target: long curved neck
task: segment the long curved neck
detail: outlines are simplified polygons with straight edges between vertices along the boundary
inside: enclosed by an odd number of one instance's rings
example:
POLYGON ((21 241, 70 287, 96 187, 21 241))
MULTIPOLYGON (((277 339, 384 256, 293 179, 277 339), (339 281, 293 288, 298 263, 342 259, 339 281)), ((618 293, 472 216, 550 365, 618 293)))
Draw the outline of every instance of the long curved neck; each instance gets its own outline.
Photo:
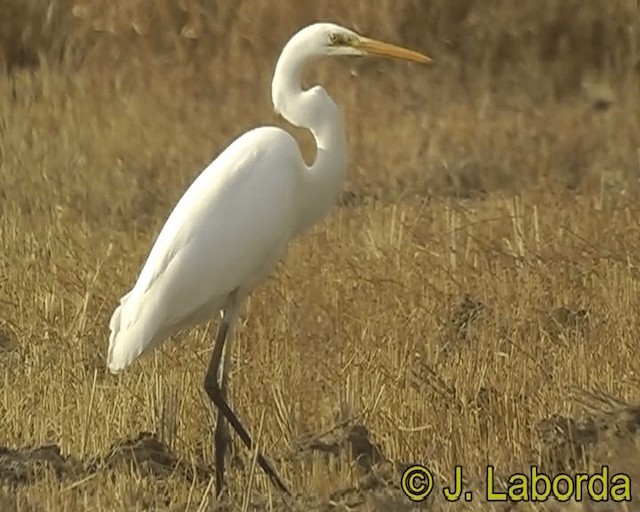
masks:
POLYGON ((345 179, 347 163, 347 151, 345 133, 341 114, 337 106, 322 87, 316 86, 308 90, 301 90, 301 77, 305 62, 315 56, 306 51, 304 43, 293 38, 285 47, 277 63, 272 84, 272 98, 275 109, 288 121, 296 126, 305 128, 311 131, 314 137, 317 149, 316 158, 310 166, 306 166, 301 180, 303 189, 301 194, 300 215, 298 231, 304 230, 316 220, 325 215, 335 203, 345 179))

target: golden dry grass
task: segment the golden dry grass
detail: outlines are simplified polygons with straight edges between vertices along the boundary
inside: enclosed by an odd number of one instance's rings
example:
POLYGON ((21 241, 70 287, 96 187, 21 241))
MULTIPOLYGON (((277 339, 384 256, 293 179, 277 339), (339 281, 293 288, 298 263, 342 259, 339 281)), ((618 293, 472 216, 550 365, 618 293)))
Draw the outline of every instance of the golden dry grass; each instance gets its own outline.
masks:
MULTIPOLYGON (((0 446, 1 510, 203 510, 210 505, 213 413, 200 387, 215 325, 182 334, 117 378, 105 372, 109 317, 119 297, 130 288, 154 238, 173 205, 197 173, 236 136, 255 124, 282 123, 272 111, 268 90, 275 60, 288 37, 304 24, 325 18, 432 54, 439 64, 432 69, 385 61, 324 62, 309 70, 306 80, 324 84, 344 111, 351 154, 349 177, 341 203, 329 219, 292 244, 280 271, 253 295, 238 333, 231 386, 233 406, 298 495, 294 510, 411 510, 417 506, 398 494, 396 469, 354 461, 353 452, 371 456, 368 438, 392 464, 427 463, 437 475, 449 475, 461 463, 473 486, 489 463, 503 476, 539 461, 552 471, 596 468, 604 462, 640 480, 638 393, 640 133, 638 1, 552 0, 450 0, 265 2, 45 0, 0 0, 0 198, 0 446)), ((251 475, 251 456, 235 442, 238 461, 228 471, 231 509, 280 510, 280 501, 261 471, 251 475)), ((309 157, 314 155, 310 135, 295 129, 309 157)), ((572 503, 566 510, 608 510, 572 503)), ((487 504, 465 504, 464 510, 491 510, 487 504)), ((456 510, 455 506, 429 503, 432 510, 456 510)))

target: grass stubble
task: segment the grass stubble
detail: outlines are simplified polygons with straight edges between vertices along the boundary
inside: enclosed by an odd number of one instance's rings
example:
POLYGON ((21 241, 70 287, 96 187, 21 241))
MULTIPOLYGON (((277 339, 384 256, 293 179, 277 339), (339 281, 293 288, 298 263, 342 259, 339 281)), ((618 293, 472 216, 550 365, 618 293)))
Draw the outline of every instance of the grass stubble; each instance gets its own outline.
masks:
MULTIPOLYGON (((232 404, 297 494, 295 510, 625 510, 625 505, 580 502, 521 505, 474 503, 445 505, 438 496, 420 505, 401 497, 398 472, 411 461, 428 465, 438 477, 449 479, 455 465, 462 464, 471 488, 479 488, 488 463, 503 477, 537 462, 550 471, 594 471, 602 464, 631 475, 636 495, 640 469, 637 350, 639 266, 640 127, 638 6, 636 1, 505 0, 304 2, 36 1, 2 0, 0 33, 0 233, 0 510, 199 510, 216 509, 281 510, 282 502, 239 443, 227 476, 231 500, 214 506, 211 494, 213 413, 201 385, 215 325, 181 334, 116 378, 105 371, 109 317, 119 297, 131 286, 153 240, 173 205, 200 170, 236 136, 257 124, 288 126, 271 111, 269 88, 275 60, 288 37, 304 24, 324 18, 430 53, 438 62, 433 70, 387 61, 318 62, 304 79, 325 84, 345 114, 351 159, 346 190, 332 216, 292 244, 278 272, 253 294, 238 333, 231 384, 232 404)), ((309 159, 314 154, 310 135, 294 128, 309 159)))

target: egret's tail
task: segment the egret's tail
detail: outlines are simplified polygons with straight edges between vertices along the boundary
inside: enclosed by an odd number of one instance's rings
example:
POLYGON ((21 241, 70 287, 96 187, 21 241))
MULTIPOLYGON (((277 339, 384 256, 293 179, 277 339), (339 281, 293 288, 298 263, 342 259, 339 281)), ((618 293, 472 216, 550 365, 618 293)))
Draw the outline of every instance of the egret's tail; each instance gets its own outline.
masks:
POLYGON ((141 316, 141 307, 133 302, 130 292, 121 298, 119 306, 115 310, 110 320, 109 326, 110 330, 109 344, 107 360, 107 366, 112 373, 120 372, 132 363, 149 345, 153 335, 149 333, 147 328, 148 324, 141 316))

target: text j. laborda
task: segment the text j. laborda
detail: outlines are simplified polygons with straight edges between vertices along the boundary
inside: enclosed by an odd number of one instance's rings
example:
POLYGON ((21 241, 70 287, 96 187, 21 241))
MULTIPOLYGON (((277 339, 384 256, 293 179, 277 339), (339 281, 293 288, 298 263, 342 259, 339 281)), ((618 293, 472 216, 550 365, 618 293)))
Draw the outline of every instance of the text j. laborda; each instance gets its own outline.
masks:
POLYGON ((464 501, 470 502, 475 500, 493 502, 541 502, 549 500, 556 500, 561 502, 589 500, 599 502, 607 501, 618 502, 631 501, 631 478, 623 473, 613 473, 608 466, 602 466, 599 471, 592 473, 562 473, 549 476, 536 466, 529 467, 526 473, 515 473, 503 478, 497 479, 494 466, 487 466, 485 473, 484 492, 482 496, 475 496, 478 492, 464 488, 465 477, 462 466, 456 466, 450 481, 436 487, 436 480, 431 470, 423 465, 413 465, 405 470, 402 474, 400 483, 402 490, 409 499, 416 502, 425 501, 434 491, 439 491, 444 499, 449 502, 464 501))

